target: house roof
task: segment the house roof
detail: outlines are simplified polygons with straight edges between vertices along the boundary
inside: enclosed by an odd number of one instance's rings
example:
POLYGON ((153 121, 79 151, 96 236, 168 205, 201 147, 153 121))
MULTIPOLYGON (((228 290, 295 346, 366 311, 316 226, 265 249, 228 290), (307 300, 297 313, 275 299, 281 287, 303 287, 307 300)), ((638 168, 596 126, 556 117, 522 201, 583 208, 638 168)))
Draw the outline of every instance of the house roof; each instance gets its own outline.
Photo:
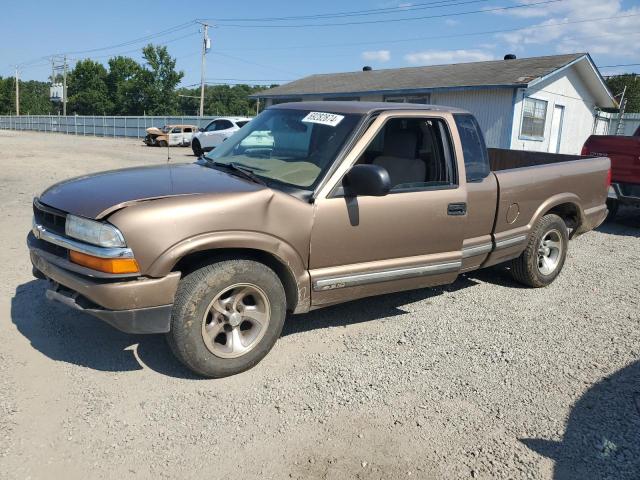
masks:
POLYGON ((613 102, 612 98, 588 54, 582 53, 515 59, 403 68, 313 75, 276 87, 253 94, 251 98, 277 98, 296 97, 308 95, 334 95, 338 96, 347 94, 407 92, 445 88, 449 89, 503 87, 526 87, 562 68, 583 60, 590 64, 606 93, 599 92, 599 98, 607 104, 613 102))

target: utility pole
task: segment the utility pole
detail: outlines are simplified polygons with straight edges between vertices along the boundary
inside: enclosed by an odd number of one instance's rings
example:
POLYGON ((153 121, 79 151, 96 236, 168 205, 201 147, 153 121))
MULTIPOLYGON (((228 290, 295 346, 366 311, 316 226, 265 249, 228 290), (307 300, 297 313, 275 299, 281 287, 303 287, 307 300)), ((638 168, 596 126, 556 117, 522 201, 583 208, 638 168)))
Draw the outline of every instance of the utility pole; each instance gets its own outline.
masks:
POLYGON ((19 70, 17 65, 16 64, 15 75, 15 79, 16 89, 15 93, 16 101, 16 116, 20 116, 20 109, 19 88, 19 70))
POLYGON ((206 54, 209 50, 211 45, 210 40, 208 36, 208 30, 209 24, 202 22, 203 30, 202 52, 201 57, 201 81, 200 104, 199 115, 200 117, 204 116, 204 102, 205 80, 205 60, 206 54))
POLYGON ((67 114, 67 58, 65 54, 64 58, 63 73, 63 115, 66 116, 67 114))

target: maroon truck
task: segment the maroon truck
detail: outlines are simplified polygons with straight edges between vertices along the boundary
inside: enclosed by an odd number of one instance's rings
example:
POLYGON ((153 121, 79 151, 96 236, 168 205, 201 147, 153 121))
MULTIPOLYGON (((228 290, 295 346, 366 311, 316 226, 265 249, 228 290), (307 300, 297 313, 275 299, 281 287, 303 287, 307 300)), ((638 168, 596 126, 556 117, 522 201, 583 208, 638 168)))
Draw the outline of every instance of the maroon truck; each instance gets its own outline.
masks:
POLYGON ((611 161, 611 169, 612 181, 608 196, 607 204, 609 211, 609 218, 614 218, 620 205, 628 205, 640 207, 640 126, 632 136, 605 136, 593 135, 588 138, 582 150, 582 155, 593 155, 609 157, 611 161))

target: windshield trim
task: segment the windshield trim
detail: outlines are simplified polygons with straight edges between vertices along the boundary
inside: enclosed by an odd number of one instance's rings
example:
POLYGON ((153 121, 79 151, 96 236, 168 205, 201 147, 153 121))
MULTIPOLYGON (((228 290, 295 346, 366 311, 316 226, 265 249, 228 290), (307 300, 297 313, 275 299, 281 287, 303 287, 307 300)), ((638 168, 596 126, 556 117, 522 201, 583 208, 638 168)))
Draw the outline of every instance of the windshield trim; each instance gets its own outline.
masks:
POLYGON ((372 121, 378 116, 379 112, 378 111, 367 114, 363 114, 360 120, 353 130, 351 134, 345 141, 343 146, 336 155, 334 160, 321 176, 321 180, 317 182, 312 192, 310 199, 313 202, 317 197, 322 188, 323 188, 337 169, 344 161, 346 157, 353 148, 357 142, 370 126, 372 121))

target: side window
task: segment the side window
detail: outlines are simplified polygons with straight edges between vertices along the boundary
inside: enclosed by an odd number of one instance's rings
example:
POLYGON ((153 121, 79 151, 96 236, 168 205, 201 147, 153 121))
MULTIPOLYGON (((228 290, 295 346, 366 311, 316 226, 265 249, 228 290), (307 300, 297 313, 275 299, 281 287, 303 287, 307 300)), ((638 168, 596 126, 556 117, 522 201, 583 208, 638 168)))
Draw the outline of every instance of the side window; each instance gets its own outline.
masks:
POLYGON ((171 133, 181 133, 182 130, 181 127, 174 127, 171 131, 171 133))
POLYGON ((490 173, 490 168, 488 154, 484 139, 479 126, 476 120, 472 115, 464 114, 454 114, 455 121, 459 134, 463 151, 467 182, 475 182, 480 181, 487 177, 490 173))
POLYGON ((204 130, 206 132, 208 132, 215 131, 217 126, 218 121, 214 121, 209 124, 208 124, 204 130))
POLYGON ((367 163, 382 166, 388 171, 391 182, 391 192, 397 192, 439 188, 451 188, 456 186, 457 182, 450 137, 444 120, 427 118, 395 118, 388 121, 378 133, 361 156, 357 163, 367 163))
POLYGON ((230 121, 226 120, 220 120, 218 121, 217 122, 216 131, 221 130, 225 130, 233 127, 233 125, 230 121))
POLYGON ((184 133, 192 133, 192 128, 190 127, 185 127, 184 129, 184 133))

